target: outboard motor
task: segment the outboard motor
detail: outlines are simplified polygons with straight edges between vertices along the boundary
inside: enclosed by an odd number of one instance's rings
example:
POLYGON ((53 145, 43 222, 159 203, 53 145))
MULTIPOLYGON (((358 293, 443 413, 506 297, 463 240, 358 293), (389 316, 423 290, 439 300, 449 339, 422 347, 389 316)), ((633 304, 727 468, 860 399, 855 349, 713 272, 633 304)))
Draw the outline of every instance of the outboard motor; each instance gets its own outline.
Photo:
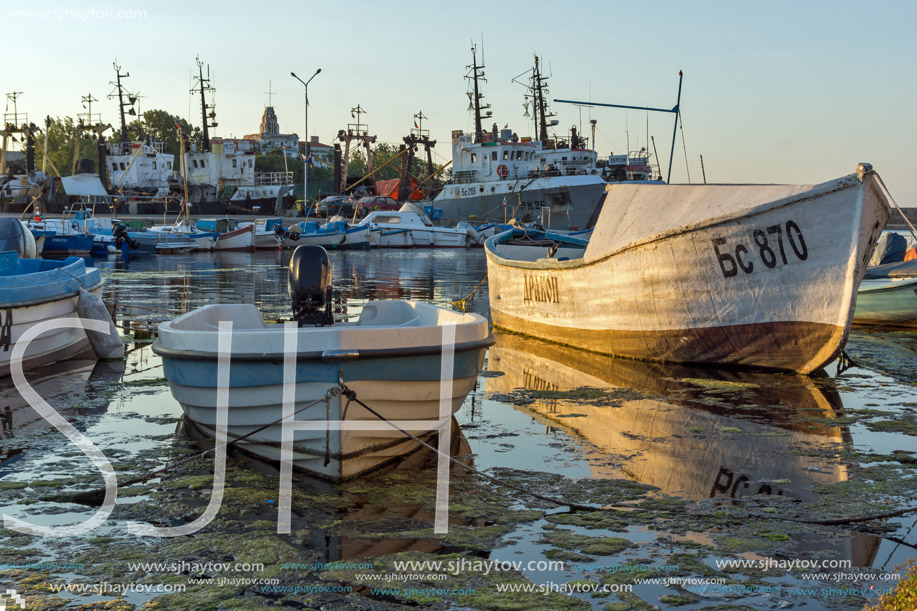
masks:
POLYGON ((298 241, 301 235, 300 233, 296 232, 292 232, 287 228, 285 228, 279 224, 274 227, 274 233, 282 238, 288 239, 294 241, 298 241))
POLYGON ((325 249, 315 245, 301 245, 295 249, 289 263, 288 287, 292 303, 293 316, 300 328, 307 325, 326 326, 333 324, 333 318, 331 309, 332 295, 330 263, 325 249))
POLYGON ((113 225, 112 230, 112 235, 115 239, 116 247, 120 249, 122 244, 126 242, 130 247, 136 250, 139 249, 139 243, 130 237, 126 225, 123 223, 118 222, 113 225))
POLYGON ((0 218, 0 252, 13 251, 17 252, 20 258, 37 258, 37 249, 35 239, 31 232, 25 224, 18 220, 13 218, 0 218))

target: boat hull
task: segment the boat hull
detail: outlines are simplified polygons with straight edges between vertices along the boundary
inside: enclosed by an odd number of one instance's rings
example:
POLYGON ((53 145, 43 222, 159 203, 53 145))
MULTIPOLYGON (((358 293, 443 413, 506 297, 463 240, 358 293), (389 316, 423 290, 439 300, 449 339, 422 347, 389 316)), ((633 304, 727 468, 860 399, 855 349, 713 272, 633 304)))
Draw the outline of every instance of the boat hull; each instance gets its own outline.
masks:
POLYGON ((188 419, 208 434, 216 436, 220 335, 217 330, 224 321, 232 323, 229 342, 231 357, 228 373, 228 435, 230 440, 253 434, 239 442, 241 448, 270 460, 280 460, 285 380, 290 379, 298 429, 294 436, 292 466, 323 478, 338 480, 353 478, 419 448, 419 443, 394 428, 391 423, 422 438, 449 422, 475 384, 483 365, 486 348, 493 342, 486 319, 478 315, 453 312, 424 303, 403 301, 385 301, 366 303, 358 321, 288 330, 279 325, 265 325, 256 307, 248 305, 210 305, 161 325, 153 350, 163 358, 164 374, 188 419), (443 343, 447 327, 454 331, 451 377, 441 384, 443 343), (341 381, 383 419, 340 394, 341 381), (295 361, 286 366, 285 346, 294 337, 295 361), (441 395, 448 399, 441 407, 441 395))
POLYGON ((524 222, 538 222, 553 229, 585 229, 605 189, 606 183, 598 176, 588 175, 561 176, 522 180, 511 180, 481 183, 447 185, 431 203, 435 209, 441 209, 443 223, 452 224, 462 221, 487 222, 503 222, 517 218, 524 222), (541 218, 545 207, 550 209, 549 218, 541 218))
POLYGON ((225 233, 221 234, 216 244, 216 250, 246 251, 255 251, 254 240, 253 227, 250 225, 225 233))
POLYGON ((583 258, 565 261, 546 258, 530 261, 504 258, 498 246, 505 233, 488 241, 486 247, 492 319, 497 327, 601 353, 634 358, 674 362, 743 365, 808 373, 829 363, 841 350, 850 328, 858 287, 871 252, 890 212, 874 176, 867 174, 861 183, 855 175, 813 187, 711 186, 614 186, 620 198, 609 208, 609 199, 583 258), (752 206, 745 213, 711 217, 640 240, 629 240, 627 231, 638 236, 640 211, 626 208, 629 202, 639 202, 638 209, 650 201, 677 217, 704 214, 690 211, 693 203, 715 198, 723 211, 751 196, 763 197, 754 190, 784 194, 780 199, 752 206))
MULTIPOLYGON (((296 422, 317 421, 313 429, 295 433, 292 458, 293 467, 326 479, 346 480, 371 471, 420 448, 420 444, 382 421, 359 405, 339 396, 332 399, 327 407, 322 399, 329 390, 337 386, 338 367, 318 362, 298 364, 294 412, 315 401, 319 403, 296 415, 296 422), (316 369, 325 371, 323 375, 316 375, 316 369)), ((368 361, 344 364, 341 368, 345 382, 358 398, 387 420, 425 440, 436 434, 430 431, 438 426, 440 405, 439 359, 427 357, 410 357, 405 360, 398 359, 383 367, 388 373, 369 373, 380 366, 379 362, 368 361), (410 371, 416 376, 426 369, 428 380, 405 379, 401 372, 410 371)), ((164 358, 165 372, 174 397, 180 403, 187 418, 212 437, 216 435, 216 388, 191 385, 216 373, 214 363, 179 361, 164 358), (178 383, 178 379, 185 379, 189 384, 178 383)), ((245 387, 230 386, 228 439, 232 441, 282 417, 282 371, 279 378, 266 369, 263 375, 279 383, 245 387)), ((452 417, 476 383, 477 375, 483 366, 486 347, 456 355, 448 417, 452 417)), ((238 443, 240 448, 271 461, 281 461, 282 425, 276 424, 238 443)), ((233 362, 231 367, 249 367, 251 363, 233 362)), ((268 368, 278 374, 283 365, 268 368)))
POLYGON ((370 248, 370 227, 352 228, 345 231, 322 232, 316 233, 300 233, 298 240, 284 237, 282 243, 284 248, 295 248, 301 245, 316 245, 327 249, 344 250, 364 250, 370 248))
POLYGON ((860 285, 854 317, 854 324, 861 325, 879 325, 887 327, 904 327, 913 328, 917 327, 917 278, 900 278, 880 280, 865 279, 860 285))
MULTIPOLYGON (((76 309, 78 301, 78 294, 46 299, 38 303, 8 307, 0 306, 0 315, 4 329, 9 331, 8 340, 0 344, 0 378, 10 375, 10 363, 13 347, 26 331, 40 323, 53 320, 77 318, 76 309)), ((72 356, 88 348, 89 344, 85 332, 78 328, 54 329, 42 334, 30 342, 23 356, 23 370, 27 370, 72 356)), ((93 294, 101 298, 102 287, 101 282, 89 290, 93 294)))

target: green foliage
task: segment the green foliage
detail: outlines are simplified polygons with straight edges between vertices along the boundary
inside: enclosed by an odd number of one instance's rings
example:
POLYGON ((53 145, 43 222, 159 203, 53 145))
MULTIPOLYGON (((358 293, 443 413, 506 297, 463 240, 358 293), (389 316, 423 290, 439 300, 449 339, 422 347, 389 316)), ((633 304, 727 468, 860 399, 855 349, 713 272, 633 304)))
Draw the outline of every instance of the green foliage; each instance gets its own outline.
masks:
MULTIPOLYGON (((200 148, 203 140, 202 130, 198 127, 192 127, 186 120, 162 110, 156 109, 144 112, 144 122, 142 127, 136 120, 128 125, 128 137, 137 140, 141 140, 140 133, 144 134, 142 138, 151 137, 155 142, 164 142, 164 152, 176 155, 180 155, 179 138, 179 131, 175 124, 177 123, 181 126, 182 134, 186 141, 190 141, 200 148)), ((119 141, 121 132, 117 129, 109 140, 114 141, 119 141)))
MULTIPOLYGON (((44 168, 47 174, 59 174, 63 176, 70 176, 73 172, 74 153, 78 142, 79 150, 76 158, 88 158, 97 163, 98 159, 98 153, 95 134, 89 131, 81 131, 78 137, 74 120, 70 117, 50 119, 50 123, 46 128, 48 135, 48 154, 49 164, 44 168)), ((44 140, 44 133, 36 135, 36 166, 38 170, 42 168, 44 140)))
MULTIPOLYGON (((373 165, 376 170, 400 152, 400 145, 386 143, 377 143, 372 150, 373 165)), ((363 149, 351 150, 348 172, 349 176, 364 176, 367 172, 366 156, 363 149)), ((414 158, 409 171, 410 175, 421 180, 427 177, 429 173, 423 148, 418 146, 419 149, 414 158)), ((386 180, 398 178, 402 161, 398 158, 373 176, 378 180, 386 180)), ((440 167, 434 163, 434 170, 440 167)))

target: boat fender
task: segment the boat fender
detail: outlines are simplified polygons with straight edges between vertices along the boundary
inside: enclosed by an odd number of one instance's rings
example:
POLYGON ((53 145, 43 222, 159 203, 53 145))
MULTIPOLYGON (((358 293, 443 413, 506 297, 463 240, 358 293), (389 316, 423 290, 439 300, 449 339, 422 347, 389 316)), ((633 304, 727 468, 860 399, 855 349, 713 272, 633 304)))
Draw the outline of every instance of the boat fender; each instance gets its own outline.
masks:
POLYGON ((105 322, 108 322, 109 330, 107 334, 87 330, 86 334, 93 349, 99 359, 107 360, 120 359, 124 357, 124 347, 119 334, 106 307, 100 298, 81 287, 79 291, 79 298, 77 306, 78 317, 105 322))

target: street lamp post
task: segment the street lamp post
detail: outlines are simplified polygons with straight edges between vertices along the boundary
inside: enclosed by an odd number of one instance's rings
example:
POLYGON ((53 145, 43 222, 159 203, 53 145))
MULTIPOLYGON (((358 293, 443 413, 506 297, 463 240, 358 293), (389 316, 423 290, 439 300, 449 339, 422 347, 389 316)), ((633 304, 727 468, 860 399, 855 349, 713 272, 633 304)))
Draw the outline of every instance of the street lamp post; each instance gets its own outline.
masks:
POLYGON ((308 127, 308 86, 312 79, 320 73, 322 69, 318 68, 315 72, 307 81, 302 81, 294 72, 290 72, 291 76, 295 78, 304 85, 305 91, 305 108, 304 112, 305 134, 305 141, 304 150, 305 154, 304 167, 304 196, 303 200, 304 210, 304 215, 308 215, 308 167, 310 159, 310 147, 308 127))

